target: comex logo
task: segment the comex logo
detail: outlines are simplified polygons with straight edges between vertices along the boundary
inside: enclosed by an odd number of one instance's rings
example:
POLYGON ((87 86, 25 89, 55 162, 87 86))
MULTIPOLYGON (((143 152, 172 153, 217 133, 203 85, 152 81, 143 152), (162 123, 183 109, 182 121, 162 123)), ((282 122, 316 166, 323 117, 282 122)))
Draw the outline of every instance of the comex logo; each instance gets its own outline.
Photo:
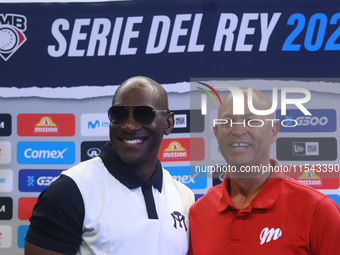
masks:
POLYGON ((280 237, 282 236, 282 230, 279 228, 276 229, 272 228, 270 229, 266 227, 266 228, 263 229, 260 234, 260 245, 270 242, 272 240, 276 240, 280 237))
POLYGON ((195 166, 175 166, 173 167, 167 167, 167 169, 174 180, 175 180, 182 183, 191 189, 203 189, 207 187, 207 172, 199 172, 195 171, 195 166))
POLYGON ((50 158, 54 159, 63 158, 63 154, 67 149, 66 147, 63 151, 57 150, 51 150, 53 151, 47 150, 34 150, 31 148, 29 148, 25 150, 24 154, 25 158, 35 158, 33 159, 40 158, 50 158))
POLYGON ((75 160, 75 146, 74 142, 67 141, 63 142, 59 141, 57 142, 53 141, 49 142, 45 141, 44 142, 36 141, 33 142, 19 141, 17 145, 17 162, 20 164, 73 164, 75 160))
POLYGON ((23 32, 26 30, 27 25, 27 21, 25 16, 17 14, 5 14, 7 15, 0 14, 0 56, 6 61, 13 55, 26 40, 26 37, 23 32))
POLYGON ((194 174, 196 175, 191 176, 190 174, 188 175, 175 175, 171 176, 174 177, 172 178, 183 183, 184 184, 186 184, 195 183, 195 179, 199 173, 194 174))

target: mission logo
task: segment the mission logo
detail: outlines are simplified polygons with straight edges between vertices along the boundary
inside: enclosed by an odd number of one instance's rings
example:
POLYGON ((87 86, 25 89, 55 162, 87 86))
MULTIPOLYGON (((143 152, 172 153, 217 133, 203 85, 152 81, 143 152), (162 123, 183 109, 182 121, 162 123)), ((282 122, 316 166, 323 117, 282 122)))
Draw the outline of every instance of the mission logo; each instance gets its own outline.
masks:
POLYGON ((160 148, 159 152, 158 157, 161 161, 198 161, 203 160, 205 156, 204 143, 204 138, 178 138, 176 139, 163 139, 160 148))
POLYGON ((75 118, 74 114, 19 114, 17 118, 18 132, 18 136, 75 136, 75 118))

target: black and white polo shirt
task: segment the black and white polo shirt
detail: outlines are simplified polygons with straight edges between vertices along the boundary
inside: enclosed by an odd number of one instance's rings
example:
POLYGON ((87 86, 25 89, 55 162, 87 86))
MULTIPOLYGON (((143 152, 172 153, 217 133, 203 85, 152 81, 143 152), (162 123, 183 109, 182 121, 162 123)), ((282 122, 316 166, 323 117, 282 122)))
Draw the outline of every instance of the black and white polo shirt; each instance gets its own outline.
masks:
POLYGON ((189 231, 188 212, 194 201, 193 192, 180 182, 174 180, 168 172, 163 169, 158 160, 155 172, 150 180, 146 182, 142 180, 132 171, 128 169, 117 155, 112 151, 111 144, 107 143, 98 157, 81 163, 63 172, 60 177, 41 193, 32 214, 30 226, 26 236, 27 241, 44 248, 68 254, 125 254, 134 255, 138 254, 155 255, 165 254, 170 255, 186 254, 188 249, 189 231))

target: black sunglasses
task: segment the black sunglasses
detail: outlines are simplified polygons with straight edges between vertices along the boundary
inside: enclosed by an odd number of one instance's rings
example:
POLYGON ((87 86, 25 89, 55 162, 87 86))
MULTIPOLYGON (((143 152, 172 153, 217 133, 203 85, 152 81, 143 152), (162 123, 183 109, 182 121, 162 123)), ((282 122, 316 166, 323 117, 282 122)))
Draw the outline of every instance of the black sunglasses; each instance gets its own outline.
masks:
POLYGON ((129 113, 132 112, 133 114, 134 119, 138 122, 143 125, 147 125, 151 124, 154 120, 156 115, 155 113, 156 111, 163 112, 170 112, 170 110, 156 110, 151 107, 147 106, 133 106, 132 105, 133 109, 129 109, 125 106, 113 106, 108 109, 108 117, 111 123, 114 124, 122 124, 126 122, 129 116, 129 113))

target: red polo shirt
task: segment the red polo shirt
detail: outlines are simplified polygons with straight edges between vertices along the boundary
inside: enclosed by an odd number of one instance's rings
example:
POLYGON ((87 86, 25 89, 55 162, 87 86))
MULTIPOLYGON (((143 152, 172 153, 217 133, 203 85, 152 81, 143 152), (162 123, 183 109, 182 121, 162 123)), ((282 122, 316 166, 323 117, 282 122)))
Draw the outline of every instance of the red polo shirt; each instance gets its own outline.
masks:
MULTIPOLYGON (((309 254, 328 255, 340 254, 340 211, 336 204, 327 196, 316 190, 278 173, 272 173, 271 177, 252 201, 250 205, 241 210, 235 207, 227 191, 229 179, 225 178, 222 184, 213 187, 191 207, 189 216, 191 240, 190 255, 216 255, 225 254, 240 255, 244 254, 261 255, 269 254, 282 255, 294 254, 305 255, 309 254)), ((275 165, 279 164, 275 160, 275 165)))

